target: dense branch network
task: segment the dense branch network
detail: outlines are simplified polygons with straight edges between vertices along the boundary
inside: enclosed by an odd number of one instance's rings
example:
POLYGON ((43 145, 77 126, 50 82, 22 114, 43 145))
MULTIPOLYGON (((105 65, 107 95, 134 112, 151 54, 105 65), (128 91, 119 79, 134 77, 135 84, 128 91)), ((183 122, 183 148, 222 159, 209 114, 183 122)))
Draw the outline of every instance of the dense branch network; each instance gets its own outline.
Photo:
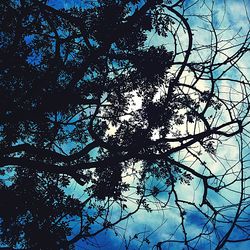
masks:
MULTIPOLYGON (((181 0, 176 2, 155 0, 135 1, 81 1, 79 6, 64 8, 53 6, 47 1, 4 1, 0 3, 3 15, 1 19, 1 46, 0 123, 0 156, 2 199, 6 201, 11 193, 15 204, 15 213, 0 205, 0 215, 3 219, 3 226, 6 230, 0 236, 5 243, 14 248, 19 241, 26 247, 32 247, 48 243, 56 249, 62 246, 66 248, 82 239, 86 241, 106 230, 112 230, 117 234, 118 226, 142 209, 153 212, 156 207, 163 209, 172 206, 176 208, 180 219, 176 232, 181 230, 181 237, 160 240, 155 246, 158 250, 168 244, 181 243, 189 249, 196 249, 201 242, 209 241, 214 249, 220 249, 228 242, 249 240, 249 230, 246 225, 248 221, 249 203, 247 184, 249 133, 249 82, 245 71, 238 65, 249 50, 249 32, 223 36, 229 29, 220 31, 213 20, 214 6, 202 1, 208 12, 207 16, 189 13, 193 5, 181 0), (201 216, 201 231, 194 236, 188 232, 186 214, 188 210, 201 216), (179 193, 179 185, 195 186, 201 190, 201 196, 192 200, 182 198, 179 193), (202 32, 208 32, 210 41, 206 44, 201 44, 193 27, 195 18, 205 25, 202 32), (238 159, 229 160, 220 152, 226 144, 237 145, 238 159), (65 193, 72 182, 81 187, 83 194, 79 199, 65 193), (38 224, 52 236, 44 232, 45 243, 34 237, 38 224), (230 202, 223 190, 239 194, 238 203, 230 202), (76 219, 78 231, 70 231, 69 217, 76 219), (33 204, 24 204, 20 199, 26 200, 31 189, 34 199, 33 204), (241 233, 241 239, 229 238, 235 228, 241 233), (222 203, 216 201, 212 194, 221 196, 222 203), (115 208, 117 215, 112 217, 109 212, 115 208), (225 230, 223 235, 219 230, 220 226, 225 230), (236 213, 227 213, 229 208, 236 213), (217 170, 211 164, 218 165, 217 170), (28 239, 22 239, 23 233, 28 239)), ((141 238, 137 235, 124 241, 127 248, 134 241, 150 244, 148 237, 141 238)))

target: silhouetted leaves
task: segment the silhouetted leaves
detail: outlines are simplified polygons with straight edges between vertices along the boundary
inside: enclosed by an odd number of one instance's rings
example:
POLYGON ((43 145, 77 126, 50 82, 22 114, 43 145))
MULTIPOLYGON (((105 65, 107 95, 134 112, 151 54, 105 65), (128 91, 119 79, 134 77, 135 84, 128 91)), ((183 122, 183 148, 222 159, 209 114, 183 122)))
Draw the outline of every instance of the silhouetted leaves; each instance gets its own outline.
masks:
MULTIPOLYGON (((175 194, 174 186, 180 183, 190 185, 194 175, 198 176, 205 185, 207 180, 203 175, 175 160, 175 154, 186 148, 200 162, 201 151, 216 155, 216 136, 223 134, 229 136, 220 126, 216 131, 217 116, 210 124, 211 112, 217 114, 225 103, 215 93, 213 83, 210 90, 198 90, 195 85, 202 77, 202 73, 210 75, 212 66, 205 69, 207 61, 200 65, 188 62, 192 49, 192 32, 185 18, 170 6, 171 1, 153 0, 144 1, 136 0, 112 0, 80 1, 79 5, 62 8, 50 5, 50 1, 11 1, 1 1, 0 64, 1 69, 0 86, 0 174, 3 178, 0 183, 0 223, 1 227, 0 236, 1 241, 10 247, 17 247, 36 249, 68 249, 81 239, 85 240, 107 229, 113 229, 116 224, 133 214, 127 202, 126 192, 134 189, 133 195, 138 196, 132 199, 136 207, 134 213, 141 207, 148 212, 152 211, 151 204, 147 198, 151 196, 156 200, 164 192, 175 194), (181 41, 177 35, 179 28, 190 34, 187 51, 177 44, 181 41), (182 81, 182 75, 187 68, 194 73, 195 81, 189 85, 182 81), (169 34, 173 37, 172 45, 158 45, 150 40, 155 36, 159 39, 166 39, 169 34), (110 210, 115 203, 120 209, 117 221, 113 222, 109 217, 110 210), (198 153, 191 147, 198 144, 200 148, 198 153), (174 26, 179 19, 178 28, 174 26), (179 62, 174 61, 177 56, 179 62)), ((141 240, 150 246, 151 242, 146 236, 141 240)), ((243 124, 234 119, 227 124, 243 124)), ((205 195, 209 186, 204 186, 204 199, 207 203, 205 195)), ((176 201, 182 219, 184 214, 176 201)), ((175 8, 179 8, 181 1, 177 1, 175 8)), ((138 232, 133 239, 140 237, 138 232)))

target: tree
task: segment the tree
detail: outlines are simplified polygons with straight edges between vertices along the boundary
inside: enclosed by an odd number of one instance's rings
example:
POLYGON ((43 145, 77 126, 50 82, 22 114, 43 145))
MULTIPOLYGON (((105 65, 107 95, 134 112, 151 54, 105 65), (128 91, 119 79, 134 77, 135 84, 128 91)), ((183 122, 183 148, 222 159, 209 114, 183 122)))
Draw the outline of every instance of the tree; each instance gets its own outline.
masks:
MULTIPOLYGON (((45 0, 1 1, 1 68, 0 101, 1 197, 0 214, 1 232, 0 237, 4 247, 31 249, 67 249, 76 247, 77 241, 91 244, 93 237, 109 231, 122 238, 124 248, 147 245, 160 249, 167 247, 194 249, 206 248, 221 249, 227 244, 249 241, 249 176, 248 162, 249 152, 249 81, 242 62, 249 48, 249 33, 233 32, 228 28, 222 29, 216 17, 214 2, 200 1, 125 0, 79 1, 74 5, 64 8, 45 0), (134 235, 127 234, 124 221, 128 221, 142 211, 153 212, 158 209, 163 212, 173 206, 175 210, 177 229, 171 228, 172 232, 151 243, 152 232, 143 231, 140 227, 134 235), (183 197, 182 187, 189 190, 192 186, 198 197, 183 197), (223 149, 231 147, 240 152, 233 158, 223 149), (191 231, 189 222, 192 218, 199 224, 195 231, 191 231), (209 34, 209 39, 202 44, 197 33, 198 28, 205 38, 209 34), (193 5, 207 11, 199 15, 194 12, 193 5)), ((171 215, 160 226, 166 225, 171 215)))

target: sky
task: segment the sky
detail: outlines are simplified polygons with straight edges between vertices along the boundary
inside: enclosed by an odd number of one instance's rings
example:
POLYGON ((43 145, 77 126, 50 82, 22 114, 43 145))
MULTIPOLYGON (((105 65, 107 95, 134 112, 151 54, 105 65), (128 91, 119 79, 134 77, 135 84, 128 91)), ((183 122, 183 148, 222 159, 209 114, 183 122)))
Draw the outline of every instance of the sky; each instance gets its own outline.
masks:
MULTIPOLYGON (((75 249, 82 249, 91 250, 95 249, 114 250, 125 249, 125 245, 129 243, 129 239, 132 239, 128 249, 130 250, 137 249, 157 249, 153 247, 159 241, 183 239, 182 229, 180 225, 180 218, 179 211, 172 196, 167 206, 163 207, 163 203, 158 200, 165 201, 169 198, 167 191, 156 197, 152 197, 150 201, 153 209, 151 213, 144 210, 140 210, 129 219, 120 223, 117 229, 118 238, 112 231, 104 232, 89 240, 85 241, 80 241, 75 244, 75 249), (143 238, 148 240, 142 243, 143 238)), ((215 38, 211 36, 211 32, 207 30, 208 26, 207 21, 199 15, 208 14, 213 7, 213 16, 208 17, 213 23, 216 29, 221 31, 219 37, 221 42, 220 46, 225 48, 230 46, 226 40, 237 35, 234 42, 237 43, 243 39, 241 35, 246 34, 249 28, 250 3, 249 5, 246 0, 214 0, 200 0, 196 1, 192 0, 185 1, 186 14, 190 25, 193 30, 194 46, 207 45, 215 38), (196 16, 189 16, 194 14, 195 12, 196 16)), ((239 159, 241 152, 239 149, 240 138, 230 138, 217 145, 217 157, 203 151, 203 157, 212 172, 217 175, 222 174, 230 168, 231 173, 223 180, 227 183, 234 182, 236 173, 242 168, 239 163, 239 159)), ((195 202, 197 205, 205 214, 210 212, 206 206, 200 208, 203 194, 203 186, 198 178, 194 178, 190 185, 177 183, 176 190, 179 198, 191 202, 195 202)), ((199 234, 204 227, 208 233, 211 229, 211 222, 207 227, 203 226, 207 219, 193 207, 189 205, 183 206, 185 213, 185 223, 188 235, 191 238, 199 234)), ((210 201, 217 206, 226 206, 231 202, 237 204, 239 201, 239 194, 234 190, 240 190, 240 185, 238 181, 230 185, 229 188, 218 194, 212 191, 207 195, 210 201)), ((238 93, 241 91, 240 86, 230 81, 226 80, 218 82, 218 88, 224 98, 236 100, 240 98, 238 93)), ((173 157, 177 160, 190 166, 198 172, 202 172, 203 168, 191 155, 187 155, 186 152, 181 152, 173 157)), ((215 241, 218 235, 212 234, 205 236, 199 241, 194 241, 193 248, 199 250, 213 249, 214 245, 210 246, 207 241, 215 241)), ((69 8, 75 5, 77 6, 82 2, 79 0, 68 0, 62 1, 50 0, 49 4, 54 7, 59 8, 69 8)), ((171 38, 163 38, 154 34, 149 34, 148 45, 159 45, 171 43, 171 38)), ((243 57, 238 63, 243 73, 249 78, 249 55, 243 57)), ((72 182, 68 192, 84 199, 85 197, 80 186, 72 182)), ((248 242, 242 242, 231 245, 227 244, 224 249, 248 250, 250 246, 248 242)), ((203 60, 209 56, 210 51, 205 49, 200 54, 194 53, 190 56, 190 61, 197 61, 201 57, 203 60)), ((183 244, 173 243, 162 244, 162 249, 178 250, 186 249, 183 244)), ((184 50, 187 45, 187 34, 180 27, 179 32, 179 37, 184 50)), ((235 52, 235 48, 233 47, 225 51, 230 54, 220 54, 215 58, 216 62, 220 62, 226 59, 228 55, 235 52)), ((184 72, 181 80, 188 84, 192 83, 193 77, 191 72, 184 72)), ((218 223, 216 227, 220 228, 219 233, 225 233, 230 225, 230 223, 218 223)), ((148 183, 151 187, 155 185, 162 186, 163 182, 154 178, 149 178, 148 183)), ((200 81, 197 85, 200 90, 209 89, 209 82, 205 81, 200 81)), ((220 120, 215 121, 217 124, 226 122, 229 118, 227 113, 223 112, 220 116, 220 120)), ((226 73, 226 77, 239 77, 239 73, 233 69, 226 73)), ((231 207, 223 212, 227 217, 235 214, 235 210, 231 207)), ((115 219, 119 209, 114 206, 112 214, 110 218, 111 221, 115 219)), ((131 210, 136 207, 133 201, 129 201, 127 205, 131 210)), ((136 104, 134 108, 139 108, 141 99, 135 97, 136 104)), ((132 184, 137 180, 127 176, 125 179, 132 184)), ((236 116, 240 116, 244 115, 241 110, 233 114, 236 116)), ((237 230, 233 234, 234 239, 240 236, 237 230)), ((250 159, 249 155, 245 158, 246 164, 246 168, 250 159)), ((242 152, 247 155, 247 147, 242 152)), ((128 191, 126 195, 131 196, 131 191, 128 191)), ((176 60, 182 60, 181 54, 176 60)), ((77 222, 74 229, 77 233, 77 222)), ((214 74, 220 75, 220 70, 214 74)), ((247 144, 250 138, 245 138, 247 144)), ((136 167, 140 170, 140 163, 136 167)), ((247 216, 247 214, 242 213, 242 216, 247 216)), ((244 185, 250 185, 249 181, 244 185)), ((194 128, 189 127, 190 131, 194 128)), ((247 173, 249 177, 249 168, 247 173)), ((250 212, 249 208, 246 212, 250 212)))
MULTIPOLYGON (((76 249, 84 249, 88 250, 97 249, 107 249, 112 250, 121 249, 125 249, 125 243, 132 239, 128 249, 153 249, 155 244, 159 241, 183 239, 182 229, 180 226, 180 218, 178 209, 172 199, 166 207, 162 208, 160 203, 152 197, 154 211, 150 213, 143 210, 139 211, 128 220, 120 224, 119 237, 115 236, 113 232, 104 232, 88 241, 80 241, 75 245, 76 249), (147 238, 149 242, 141 244, 141 240, 147 238)), ((215 28, 221 31, 218 37, 222 48, 230 47, 227 40, 233 37, 237 34, 234 42, 237 43, 243 39, 241 35, 245 35, 249 28, 249 21, 250 5, 244 0, 235 0, 225 1, 221 0, 209 1, 185 1, 186 14, 190 25, 193 30, 194 46, 208 45, 215 39, 208 30, 207 19, 199 15, 211 14, 212 9, 212 16, 207 17, 213 24, 215 28), (189 16, 195 14, 197 16, 189 16)), ((233 138, 223 142, 217 146, 217 156, 205 153, 203 157, 210 169, 215 174, 223 174, 229 167, 234 166, 231 170, 231 174, 224 179, 227 184, 235 179, 235 172, 240 171, 239 156, 240 152, 238 147, 239 139, 233 138)), ((185 223, 188 235, 191 239, 200 233, 206 221, 205 216, 197 212, 192 206, 185 205, 185 223)), ((191 202, 201 203, 203 192, 203 187, 198 179, 194 178, 190 185, 180 184, 176 184, 176 188, 179 198, 191 202)), ((239 194, 231 190, 240 190, 239 182, 235 182, 227 189, 221 193, 209 192, 208 197, 212 204, 223 207, 231 202, 237 204, 239 201, 239 194)), ((240 87, 229 81, 225 80, 218 83, 218 88, 222 96, 226 99, 231 98, 235 99, 240 98, 238 92, 240 87)), ((216 245, 209 246, 208 241, 214 242, 218 236, 212 233, 194 244, 194 249, 212 249, 216 245)), ((179 160, 183 163, 188 164, 198 171, 202 171, 202 166, 195 162, 193 157, 181 151, 180 154, 175 156, 179 160)), ((158 45, 172 43, 170 38, 163 38, 153 34, 149 34, 148 45, 158 45)), ((51 0, 50 4, 59 8, 70 8, 73 4, 78 5, 80 1, 55 1, 51 0)), ((249 249, 249 242, 242 242, 226 245, 224 249, 232 249, 245 250, 249 249)), ((249 78, 248 56, 244 56, 238 63, 243 73, 249 78)), ((190 60, 198 61, 200 56, 202 61, 209 56, 210 51, 204 49, 199 55, 195 53, 192 54, 190 60)), ((184 244, 171 243, 161 245, 165 249, 185 249, 184 244)), ((218 234, 222 233, 222 235, 229 229, 230 223, 217 223, 218 234)), ((235 52, 235 48, 233 47, 225 52, 230 54, 219 54, 214 61, 219 62, 225 60, 228 55, 235 52)), ((187 34, 180 28, 179 35, 183 47, 187 46, 187 34)), ((193 76, 188 72, 184 72, 182 79, 185 83, 192 84, 193 76)), ((209 89, 209 82, 201 81, 197 84, 200 89, 209 89)), ((238 72, 232 69, 226 73, 226 77, 239 77, 238 72)), ((225 111, 216 122, 223 123, 229 118, 225 111)), ((230 208, 224 211, 224 215, 230 216, 235 214, 235 209, 230 208)), ((72 192, 80 192, 76 184, 72 184, 72 192)), ((239 230, 233 233, 234 240, 240 236, 239 230)), ((160 181, 151 179, 152 184, 162 185, 160 181)), ((208 208, 199 207, 205 214, 210 212, 208 208)), ((163 200, 168 198, 167 193, 163 193, 160 197, 163 200)), ((140 99, 135 98, 135 102, 140 106, 140 99)), ((223 68, 214 73, 218 76, 223 68)), ((211 225, 208 225, 206 231, 211 230, 211 225)), ((243 114, 239 112, 234 116, 240 116, 243 114)), ((119 211, 114 207, 114 213, 119 211)), ((132 202, 128 206, 135 206, 132 202)), ((182 60, 181 55, 177 59, 182 60)), ((129 182, 134 183, 131 178, 129 182)))

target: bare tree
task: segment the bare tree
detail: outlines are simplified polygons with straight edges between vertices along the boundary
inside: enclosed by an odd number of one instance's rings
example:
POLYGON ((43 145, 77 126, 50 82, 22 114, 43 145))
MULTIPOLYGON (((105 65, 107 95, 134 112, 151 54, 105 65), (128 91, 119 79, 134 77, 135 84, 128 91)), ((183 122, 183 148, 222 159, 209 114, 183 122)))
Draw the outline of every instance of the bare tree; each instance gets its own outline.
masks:
MULTIPOLYGON (((2 228, 0 236, 4 247, 31 249, 71 249, 80 244, 95 246, 94 240, 104 233, 113 232, 125 249, 143 248, 168 249, 221 249, 232 244, 243 244, 249 240, 249 120, 249 81, 247 73, 246 55, 249 50, 249 31, 244 28, 224 25, 230 6, 216 1, 197 1, 123 0, 81 1, 77 4, 64 8, 58 5, 53 6, 50 1, 1 1, 1 55, 0 112, 1 188, 0 223, 2 228), (140 222, 139 218, 149 216, 147 221, 140 222), (138 227, 132 227, 133 218, 138 227)), ((247 6, 242 1, 242 18, 249 24, 247 6)))

